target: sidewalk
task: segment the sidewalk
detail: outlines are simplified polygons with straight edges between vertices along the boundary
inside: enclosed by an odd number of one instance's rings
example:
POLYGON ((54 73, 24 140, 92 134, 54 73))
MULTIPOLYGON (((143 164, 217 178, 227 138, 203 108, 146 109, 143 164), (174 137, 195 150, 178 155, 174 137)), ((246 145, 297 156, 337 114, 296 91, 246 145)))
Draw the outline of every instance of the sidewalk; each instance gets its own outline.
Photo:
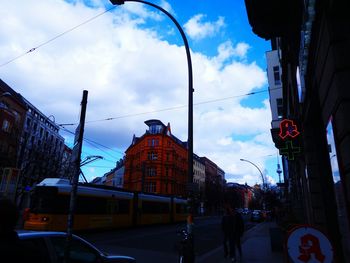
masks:
MULTIPOLYGON (((250 263, 284 263, 284 252, 277 249, 272 250, 271 243, 270 233, 270 229, 276 229, 277 227, 276 222, 263 222, 245 232, 242 241, 242 248, 243 256, 241 261, 237 261, 235 262, 250 263)), ((199 258, 198 263, 206 263, 210 261, 218 263, 229 263, 231 262, 229 258, 225 259, 223 256, 223 248, 222 246, 204 256, 199 258)), ((278 241, 278 245, 283 245, 280 241, 278 241)), ((235 253, 238 255, 238 252, 235 253)))

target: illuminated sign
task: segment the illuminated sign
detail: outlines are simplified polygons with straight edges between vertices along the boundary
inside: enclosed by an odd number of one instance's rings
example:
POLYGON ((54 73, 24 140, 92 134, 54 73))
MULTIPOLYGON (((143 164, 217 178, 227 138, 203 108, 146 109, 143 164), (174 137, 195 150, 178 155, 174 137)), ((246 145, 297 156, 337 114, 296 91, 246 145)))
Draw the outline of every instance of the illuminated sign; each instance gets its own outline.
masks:
POLYGON ((285 143, 285 147, 279 149, 280 155, 286 155, 289 161, 290 160, 294 160, 296 154, 300 153, 301 152, 300 147, 294 146, 292 141, 286 141, 285 143))
POLYGON ((296 126, 292 120, 285 119, 281 121, 280 126, 280 131, 279 135, 282 139, 286 139, 288 137, 294 138, 300 134, 300 133, 297 129, 297 124, 296 126))
POLYGON ((285 144, 284 143, 285 146, 280 148, 279 150, 281 155, 285 155, 286 156, 288 160, 294 160, 296 155, 302 151, 298 145, 298 142, 294 140, 300 133, 297 126, 294 122, 293 120, 285 119, 283 120, 282 120, 280 124, 279 137, 283 140, 285 144))

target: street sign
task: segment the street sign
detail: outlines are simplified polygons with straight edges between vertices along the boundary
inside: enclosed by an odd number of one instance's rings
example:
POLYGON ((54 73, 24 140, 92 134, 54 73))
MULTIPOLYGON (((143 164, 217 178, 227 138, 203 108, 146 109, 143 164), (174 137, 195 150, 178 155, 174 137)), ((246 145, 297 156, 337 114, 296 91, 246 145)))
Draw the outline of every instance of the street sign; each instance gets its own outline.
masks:
POLYGON ((287 248, 288 254, 293 263, 307 263, 316 262, 329 263, 333 262, 333 257, 334 255, 333 248, 328 238, 319 230, 311 226, 307 225, 300 225, 291 230, 288 236, 287 241, 287 248))

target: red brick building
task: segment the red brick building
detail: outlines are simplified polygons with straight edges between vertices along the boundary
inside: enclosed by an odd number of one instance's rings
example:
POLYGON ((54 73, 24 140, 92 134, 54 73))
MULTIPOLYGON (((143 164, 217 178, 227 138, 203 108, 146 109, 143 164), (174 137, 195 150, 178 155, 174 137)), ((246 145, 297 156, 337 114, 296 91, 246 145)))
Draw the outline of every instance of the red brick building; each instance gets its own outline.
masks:
POLYGON ((132 143, 126 151, 124 182, 124 188, 130 190, 169 195, 182 196, 186 196, 186 186, 188 182, 187 160, 187 144, 174 136, 171 132, 170 123, 166 126, 159 120, 152 119, 144 122, 150 128, 140 137, 133 136, 132 143))
POLYGON ((0 167, 17 167, 18 163, 18 153, 20 148, 21 140, 21 135, 26 111, 26 107, 21 98, 5 83, 0 79, 0 167))

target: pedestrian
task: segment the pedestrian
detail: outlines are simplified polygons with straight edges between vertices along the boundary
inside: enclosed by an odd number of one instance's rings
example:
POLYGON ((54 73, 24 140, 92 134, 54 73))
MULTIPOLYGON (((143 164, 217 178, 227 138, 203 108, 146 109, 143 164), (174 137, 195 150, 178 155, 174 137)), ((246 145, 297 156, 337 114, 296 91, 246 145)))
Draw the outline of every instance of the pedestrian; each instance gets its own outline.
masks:
POLYGON ((241 262, 242 258, 242 252, 241 239, 244 233, 244 222, 241 214, 237 211, 235 213, 236 229, 236 233, 235 238, 236 238, 235 242, 235 246, 236 246, 239 253, 239 259, 241 262))
POLYGON ((223 238, 224 256, 226 259, 229 255, 233 263, 234 261, 235 263, 235 257, 236 257, 235 253, 236 227, 236 221, 234 213, 231 207, 226 207, 224 216, 222 217, 221 226, 223 233, 223 238))
POLYGON ((1 198, 0 201, 0 262, 5 263, 20 262, 33 263, 42 262, 38 258, 37 251, 33 248, 27 246, 21 242, 15 229, 17 221, 18 221, 19 213, 16 205, 9 199, 1 198))

